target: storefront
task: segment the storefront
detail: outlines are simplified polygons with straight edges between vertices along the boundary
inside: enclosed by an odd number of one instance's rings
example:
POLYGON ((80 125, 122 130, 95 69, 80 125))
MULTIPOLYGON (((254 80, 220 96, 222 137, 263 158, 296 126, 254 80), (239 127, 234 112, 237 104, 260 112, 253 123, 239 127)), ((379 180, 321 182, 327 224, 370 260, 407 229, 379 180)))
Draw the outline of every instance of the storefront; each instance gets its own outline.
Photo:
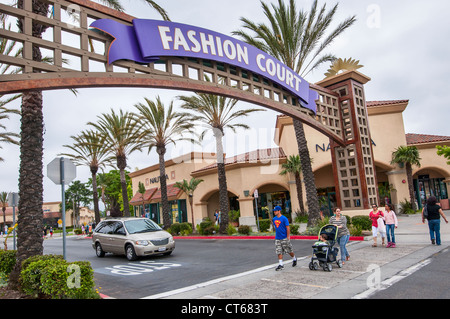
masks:
MULTIPOLYGON (((323 134, 306 125, 304 127, 307 140, 321 208, 324 215, 330 215, 335 207, 340 207, 346 215, 352 216, 365 214, 369 212, 360 200, 354 198, 360 195, 358 188, 351 189, 351 174, 357 174, 358 170, 365 169, 368 177, 367 182, 373 183, 373 188, 369 189, 370 200, 382 205, 388 202, 397 205, 409 197, 405 167, 391 164, 393 151, 400 146, 409 145, 418 147, 421 159, 421 167, 413 167, 413 175, 418 204, 433 194, 445 205, 448 201, 448 191, 450 176, 450 167, 444 158, 436 154, 436 145, 450 145, 450 137, 418 134, 404 134, 403 113, 409 104, 408 100, 366 102, 360 114, 366 113, 371 135, 364 129, 363 134, 369 135, 365 140, 366 149, 373 152, 373 168, 365 167, 348 158, 349 176, 348 182, 344 180, 339 186, 349 186, 349 190, 338 191, 336 183, 341 183, 340 178, 336 176, 332 161, 330 139, 323 134), (395 127, 387 137, 385 127, 395 127), (351 204, 351 208, 344 207, 347 201, 351 204)), ((293 216, 300 208, 294 174, 280 175, 282 166, 290 155, 297 155, 298 151, 292 118, 282 115, 276 117, 274 141, 278 144, 277 148, 261 149, 227 158, 225 160, 228 194, 231 209, 240 211, 239 223, 256 227, 256 218, 267 218, 275 206, 281 206, 284 213, 293 216), (256 189, 259 195, 256 204, 253 195, 256 189)), ((217 167, 215 163, 215 154, 194 152, 166 161, 167 182, 168 186, 184 179, 199 178, 204 180, 196 189, 193 196, 194 222, 198 224, 205 218, 214 219, 214 212, 219 208, 217 167)), ((151 218, 160 223, 162 218, 157 192, 160 192, 158 183, 152 183, 159 174, 159 165, 156 165, 131 173, 134 195, 137 196, 138 183, 143 182, 147 189, 157 188, 153 195, 147 198, 145 204, 150 206, 145 208, 151 212, 151 218)), ((172 221, 191 221, 190 205, 186 205, 188 198, 182 191, 175 192, 171 186, 168 194, 172 211, 172 221)), ((302 181, 304 206, 307 211, 305 184, 302 181)), ((143 205, 138 201, 132 201, 132 205, 143 205)), ((372 158, 365 157, 364 162, 371 162, 372 158)))

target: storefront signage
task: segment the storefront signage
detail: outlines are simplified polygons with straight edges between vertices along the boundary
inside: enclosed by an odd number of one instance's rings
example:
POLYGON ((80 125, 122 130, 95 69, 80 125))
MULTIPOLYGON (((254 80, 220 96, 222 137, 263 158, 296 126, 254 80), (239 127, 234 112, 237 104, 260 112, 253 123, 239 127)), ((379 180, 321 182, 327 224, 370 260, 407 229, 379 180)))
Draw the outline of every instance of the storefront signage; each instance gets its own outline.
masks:
POLYGON ((89 26, 109 34, 115 38, 109 49, 108 60, 110 64, 118 60, 132 60, 139 63, 148 63, 157 61, 164 56, 191 57, 212 60, 225 63, 245 69, 262 76, 274 82, 298 97, 302 106, 312 110, 316 114, 316 106, 315 101, 318 97, 318 93, 309 88, 309 83, 302 78, 294 71, 275 58, 256 48, 239 40, 210 30, 183 24, 164 21, 141 19, 133 19, 133 26, 128 26, 109 19, 99 19, 89 26))
MULTIPOLYGON (((320 150, 324 152, 329 151, 331 147, 330 148, 330 144, 329 144, 326 146, 324 142, 322 145, 316 144, 315 148, 316 150, 316 154, 320 150)), ((375 146, 377 145, 375 143, 372 139, 371 141, 372 145, 375 146)))
MULTIPOLYGON (((150 178, 146 179, 147 185, 150 184, 159 183, 160 181, 160 176, 156 176, 158 177, 150 178)), ((166 179, 168 180, 169 178, 167 174, 166 175, 166 179)))

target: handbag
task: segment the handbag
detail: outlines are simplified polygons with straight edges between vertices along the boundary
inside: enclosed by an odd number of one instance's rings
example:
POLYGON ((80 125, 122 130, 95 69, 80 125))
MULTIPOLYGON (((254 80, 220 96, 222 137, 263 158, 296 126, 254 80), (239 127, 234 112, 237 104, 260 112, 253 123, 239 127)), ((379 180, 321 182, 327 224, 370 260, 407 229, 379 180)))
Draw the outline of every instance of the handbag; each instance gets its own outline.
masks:
POLYGON ((428 216, 427 203, 424 207, 423 211, 423 215, 424 219, 428 219, 428 216))
POLYGON ((385 224, 383 218, 381 216, 377 219, 377 223, 378 227, 376 228, 378 228, 380 232, 385 232, 385 224))

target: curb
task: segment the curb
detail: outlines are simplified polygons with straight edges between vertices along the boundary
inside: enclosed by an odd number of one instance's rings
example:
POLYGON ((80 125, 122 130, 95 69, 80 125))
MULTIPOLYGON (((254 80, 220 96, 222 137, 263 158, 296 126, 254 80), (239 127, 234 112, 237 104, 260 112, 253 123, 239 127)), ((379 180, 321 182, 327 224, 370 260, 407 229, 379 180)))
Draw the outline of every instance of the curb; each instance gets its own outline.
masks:
MULTIPOLYGON (((181 240, 185 239, 190 240, 199 240, 206 239, 212 240, 210 239, 217 240, 246 240, 244 239, 251 240, 275 240, 275 236, 174 236, 173 238, 176 240, 181 240)), ((291 240, 317 240, 319 236, 305 236, 295 235, 290 237, 291 240)), ((366 237, 362 236, 351 236, 349 241, 364 241, 366 237)))

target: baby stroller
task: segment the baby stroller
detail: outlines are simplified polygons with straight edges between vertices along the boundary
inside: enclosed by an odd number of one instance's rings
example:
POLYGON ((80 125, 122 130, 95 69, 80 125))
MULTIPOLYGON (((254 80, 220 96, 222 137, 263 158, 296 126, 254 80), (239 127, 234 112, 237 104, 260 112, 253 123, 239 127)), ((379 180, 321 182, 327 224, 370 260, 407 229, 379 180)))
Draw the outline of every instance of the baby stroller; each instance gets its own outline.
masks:
POLYGON ((332 247, 336 244, 338 230, 337 226, 329 224, 322 227, 320 230, 318 238, 320 239, 322 235, 326 235, 328 241, 324 242, 320 241, 316 242, 314 246, 312 246, 313 250, 313 254, 309 266, 309 270, 318 270, 321 266, 324 271, 332 271, 332 263, 335 261, 340 269, 342 266, 342 260, 337 260, 337 256, 340 249, 332 247))

